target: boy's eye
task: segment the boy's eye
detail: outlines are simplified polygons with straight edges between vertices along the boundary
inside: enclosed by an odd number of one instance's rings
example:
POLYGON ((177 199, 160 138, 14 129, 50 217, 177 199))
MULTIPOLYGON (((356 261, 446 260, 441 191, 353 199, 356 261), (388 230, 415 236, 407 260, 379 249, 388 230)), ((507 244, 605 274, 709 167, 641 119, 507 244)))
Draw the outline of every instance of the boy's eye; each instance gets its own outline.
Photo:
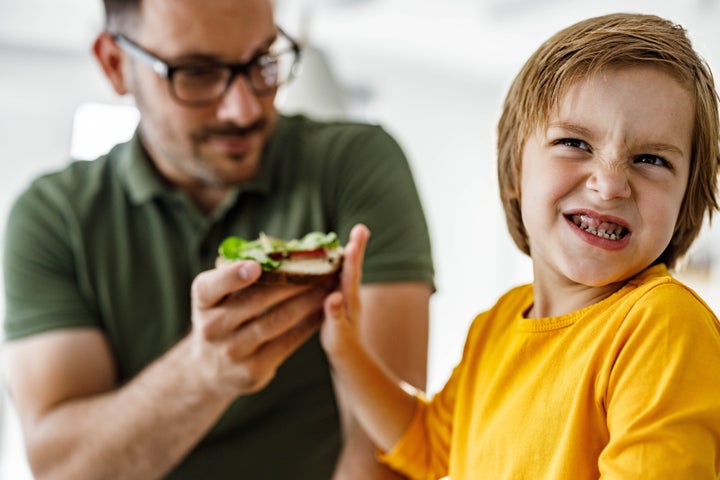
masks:
POLYGON ((572 138, 563 138, 555 142, 556 144, 574 148, 578 148, 586 151, 590 151, 590 146, 584 141, 578 139, 572 138))
POLYGON ((664 167, 671 168, 670 163, 663 158, 655 155, 645 154, 639 156, 635 158, 635 163, 640 163, 664 167))

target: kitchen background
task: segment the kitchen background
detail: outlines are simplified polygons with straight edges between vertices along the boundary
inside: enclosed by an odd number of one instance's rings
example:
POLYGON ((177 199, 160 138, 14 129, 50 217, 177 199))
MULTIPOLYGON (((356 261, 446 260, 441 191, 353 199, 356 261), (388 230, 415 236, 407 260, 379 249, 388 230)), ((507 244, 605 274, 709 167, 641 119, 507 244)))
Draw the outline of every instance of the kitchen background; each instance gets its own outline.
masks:
MULTIPOLYGON (((397 137, 410 159, 431 229, 437 274, 437 291, 432 300, 428 391, 438 390, 459 358, 467 327, 476 313, 490 307, 497 296, 513 285, 530 280, 529 260, 517 252, 507 232, 497 192, 495 169, 495 126, 506 89, 526 58, 552 33, 582 18, 617 11, 656 13, 686 26, 699 52, 720 73, 720 0, 610 0, 591 2, 550 0, 276 0, 278 23, 306 45, 302 75, 278 96, 278 107, 287 112, 301 111, 323 118, 345 117, 380 123, 397 137)), ((63 166, 71 155, 89 160, 132 132, 137 118, 130 98, 117 98, 104 79, 89 52, 92 39, 101 26, 101 2, 84 0, 0 0, 0 148, 0 248, 6 216, 13 199, 36 174, 63 166), (100 131, 94 128, 100 118, 112 119, 117 127, 100 131)), ((703 295, 711 306, 720 312, 720 234, 717 221, 712 229, 708 227, 679 275, 703 295)), ((0 395, 0 479, 26 480, 31 478, 25 462, 17 419, 7 393, 0 395)))

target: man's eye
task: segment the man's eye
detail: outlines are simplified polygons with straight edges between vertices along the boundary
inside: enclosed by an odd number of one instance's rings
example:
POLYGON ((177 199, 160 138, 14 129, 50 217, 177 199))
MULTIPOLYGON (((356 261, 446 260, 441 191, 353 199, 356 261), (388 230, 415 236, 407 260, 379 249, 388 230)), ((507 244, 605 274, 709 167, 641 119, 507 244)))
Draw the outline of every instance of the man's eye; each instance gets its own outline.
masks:
POLYGON ((574 148, 578 148, 583 150, 590 151, 590 146, 585 142, 581 140, 572 138, 563 138, 555 142, 556 144, 574 148))
POLYGON ((640 163, 671 168, 670 163, 663 158, 655 155, 646 154, 636 157, 635 162, 640 163))

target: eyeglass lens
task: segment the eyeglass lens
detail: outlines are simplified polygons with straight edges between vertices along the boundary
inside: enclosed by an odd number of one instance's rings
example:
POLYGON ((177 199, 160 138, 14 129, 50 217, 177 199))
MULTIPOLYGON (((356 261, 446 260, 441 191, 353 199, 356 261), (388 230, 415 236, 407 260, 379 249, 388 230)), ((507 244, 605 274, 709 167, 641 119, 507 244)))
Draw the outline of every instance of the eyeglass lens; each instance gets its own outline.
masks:
MULTIPOLYGON (((216 100, 222 96, 233 81, 233 71, 231 67, 224 65, 197 65, 193 66, 178 66, 173 73, 171 81, 174 93, 178 99, 188 102, 202 102, 216 100)), ((293 49, 277 53, 268 53, 257 58, 250 64, 244 72, 239 72, 235 74, 244 74, 249 81, 251 87, 256 94, 264 94, 269 93, 290 78, 296 58, 293 49)))

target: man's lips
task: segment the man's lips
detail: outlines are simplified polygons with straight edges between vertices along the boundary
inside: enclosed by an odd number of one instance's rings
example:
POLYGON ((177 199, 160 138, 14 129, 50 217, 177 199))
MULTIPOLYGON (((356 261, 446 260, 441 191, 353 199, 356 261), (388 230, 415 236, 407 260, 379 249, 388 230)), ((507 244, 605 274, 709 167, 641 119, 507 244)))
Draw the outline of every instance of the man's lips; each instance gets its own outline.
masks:
POLYGON ((238 154, 247 152, 247 151, 252 149, 255 143, 256 135, 250 134, 249 135, 237 136, 230 136, 226 135, 212 136, 208 138, 207 143, 218 149, 228 153, 238 154))
POLYGON ((226 152, 236 154, 241 154, 246 152, 254 147, 255 143, 261 140, 261 135, 264 130, 266 123, 264 120, 260 120, 246 127, 238 127, 233 125, 224 127, 206 129, 195 136, 198 143, 206 143, 226 152))

